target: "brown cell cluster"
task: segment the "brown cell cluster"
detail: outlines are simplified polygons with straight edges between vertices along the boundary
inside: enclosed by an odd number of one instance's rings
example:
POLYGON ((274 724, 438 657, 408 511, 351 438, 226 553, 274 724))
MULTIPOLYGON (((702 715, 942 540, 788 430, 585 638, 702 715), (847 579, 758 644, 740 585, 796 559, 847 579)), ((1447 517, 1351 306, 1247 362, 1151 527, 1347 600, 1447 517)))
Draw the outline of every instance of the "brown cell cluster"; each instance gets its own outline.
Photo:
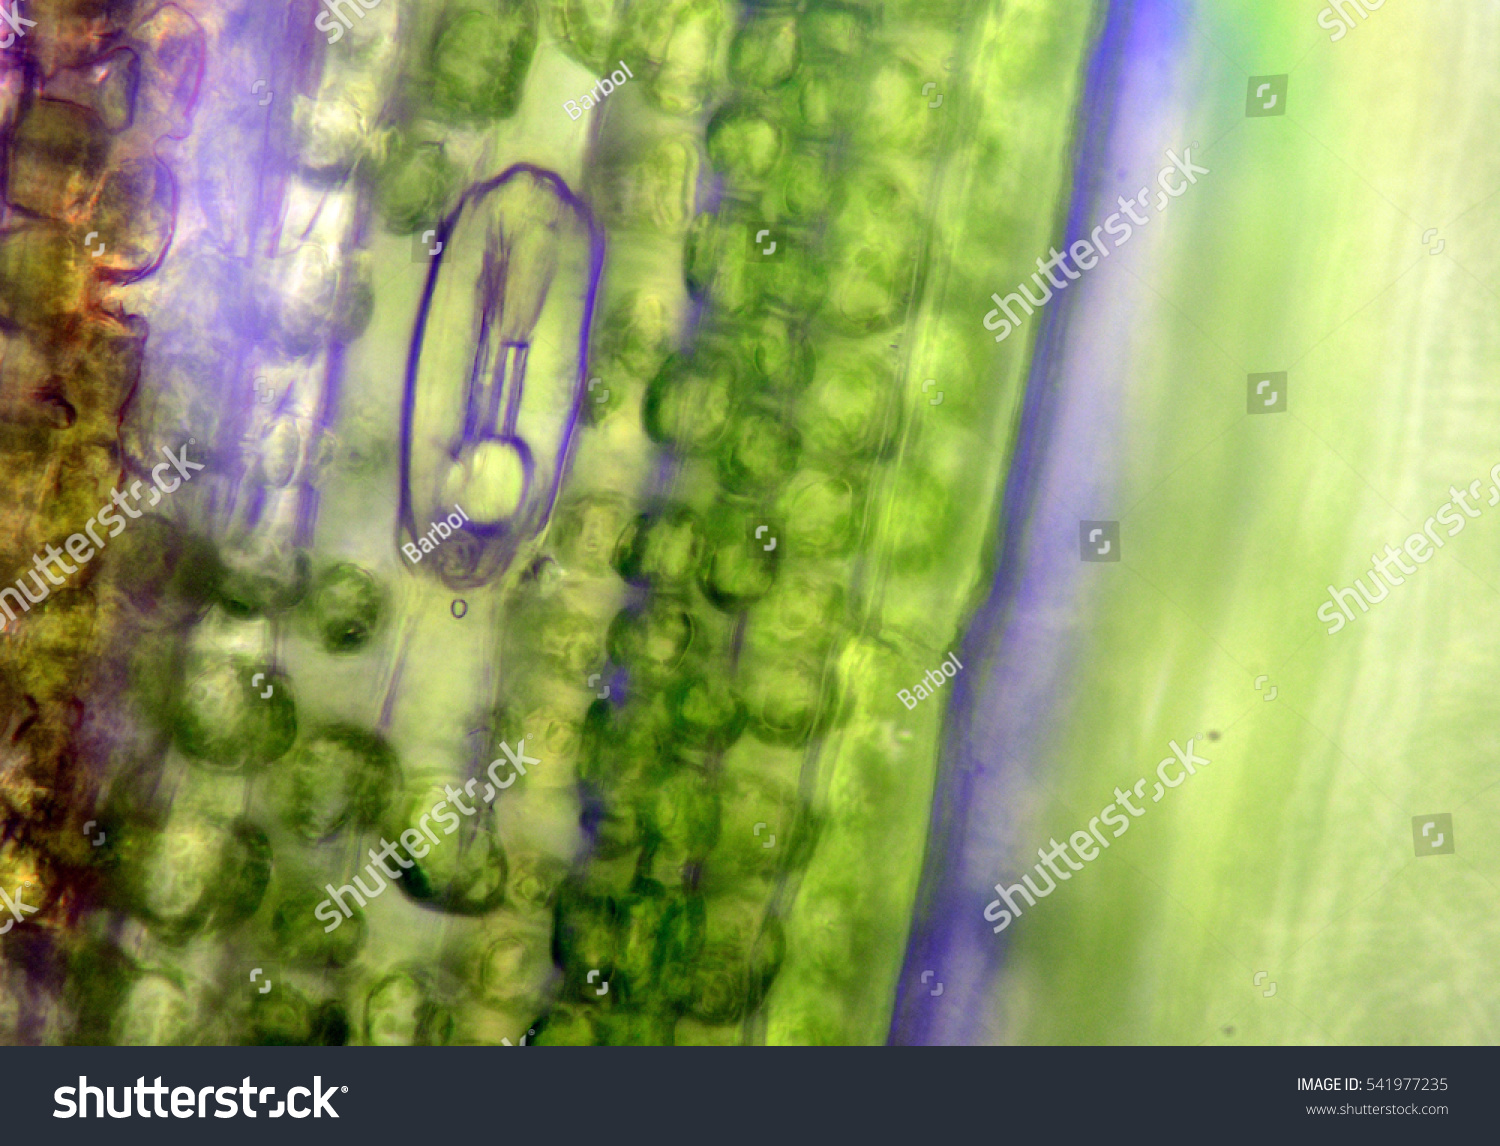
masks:
POLYGON ((140 662, 172 648, 173 609, 163 607, 182 545, 163 521, 145 522, 100 559, 66 570, 46 557, 149 463, 125 455, 120 427, 140 381, 149 329, 126 288, 150 278, 171 246, 179 196, 172 172, 173 146, 189 133, 204 65, 206 35, 195 18, 175 3, 152 7, 125 0, 37 0, 26 6, 24 31, 0 57, 0 148, 4 192, 0 210, 0 585, 25 577, 48 588, 42 601, 17 608, 7 594, 0 643, 0 886, 24 889, 33 925, 6 936, 0 1042, 53 1042, 69 1018, 60 990, 77 932, 65 929, 89 908, 99 884, 98 828, 86 833, 105 775, 151 757, 139 740, 151 724, 135 682, 159 675, 140 662))

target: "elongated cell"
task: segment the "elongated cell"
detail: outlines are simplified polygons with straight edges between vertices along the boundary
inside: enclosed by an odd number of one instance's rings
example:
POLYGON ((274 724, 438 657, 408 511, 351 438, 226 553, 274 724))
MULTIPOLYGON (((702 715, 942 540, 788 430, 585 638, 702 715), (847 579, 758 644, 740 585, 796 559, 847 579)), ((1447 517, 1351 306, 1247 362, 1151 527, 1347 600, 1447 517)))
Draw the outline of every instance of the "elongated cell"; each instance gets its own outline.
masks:
POLYGON ((587 1001, 599 999, 595 984, 600 979, 607 981, 613 975, 617 946, 617 908, 613 898, 589 894, 571 883, 561 890, 554 910, 553 955, 564 974, 563 997, 587 1001))
POLYGON ((622 899, 618 908, 612 990, 618 990, 620 1003, 664 1009, 683 993, 676 985, 685 980, 703 944, 704 912, 701 897, 666 886, 654 880, 642 879, 622 899))
POLYGON ((224 608, 241 619, 275 615, 300 602, 309 587, 311 566, 306 550, 319 507, 315 485, 328 417, 337 402, 342 363, 335 347, 358 336, 371 317, 373 302, 368 262, 357 249, 365 206, 359 188, 337 182, 368 155, 372 136, 394 84, 400 4, 392 0, 364 13, 336 48, 320 55, 297 91, 288 74, 283 90, 291 106, 289 170, 262 170, 261 219, 245 221, 260 236, 247 293, 256 310, 235 351, 243 363, 238 389, 245 401, 231 408, 219 431, 223 493, 215 498, 215 523, 222 534, 224 608))
POLYGON ((763 918, 757 903, 742 897, 717 896, 708 898, 704 905, 704 926, 701 950, 687 968, 682 1001, 685 1009, 696 1019, 715 1026, 736 1022, 759 1005, 785 958, 785 937, 780 921, 774 916, 763 918))
POLYGON ((921 218, 913 195, 895 179, 879 171, 863 171, 850 174, 843 203, 831 226, 827 292, 820 316, 841 333, 866 334, 887 329, 900 319, 913 288, 921 218))
POLYGON ((267 261, 260 270, 266 319, 275 331, 279 351, 292 359, 309 355, 326 343, 330 335, 344 340, 358 335, 368 318, 368 300, 362 297, 367 288, 357 259, 341 257, 341 253, 323 242, 309 241, 299 243, 277 259, 267 261))
MULTIPOLYGON (((341 33, 327 51, 306 51, 311 45, 297 45, 303 57, 300 67, 284 70, 284 87, 298 88, 292 96, 291 159, 299 181, 310 177, 326 188, 330 182, 341 181, 370 153, 385 106, 398 78, 404 9, 401 0, 382 0, 346 27, 340 27, 333 13, 321 15, 341 33)), ((294 184, 284 189, 294 197, 299 189, 294 184)))
POLYGON ((454 537, 446 541, 429 565, 452 588, 481 585, 501 572, 550 517, 566 465, 584 394, 585 348, 602 256, 602 239, 587 212, 556 175, 522 164, 470 190, 437 236, 444 246, 434 263, 414 339, 403 418, 402 522, 406 534, 415 540, 460 505, 468 517, 454 537))
MULTIPOLYGON (((617 388, 624 379, 643 384, 653 377, 671 352, 675 327, 673 310, 659 294, 644 290, 625 292, 608 307, 591 343, 592 373, 600 374, 601 382, 608 388, 617 388)), ((598 401, 592 393, 589 400, 598 401)))

